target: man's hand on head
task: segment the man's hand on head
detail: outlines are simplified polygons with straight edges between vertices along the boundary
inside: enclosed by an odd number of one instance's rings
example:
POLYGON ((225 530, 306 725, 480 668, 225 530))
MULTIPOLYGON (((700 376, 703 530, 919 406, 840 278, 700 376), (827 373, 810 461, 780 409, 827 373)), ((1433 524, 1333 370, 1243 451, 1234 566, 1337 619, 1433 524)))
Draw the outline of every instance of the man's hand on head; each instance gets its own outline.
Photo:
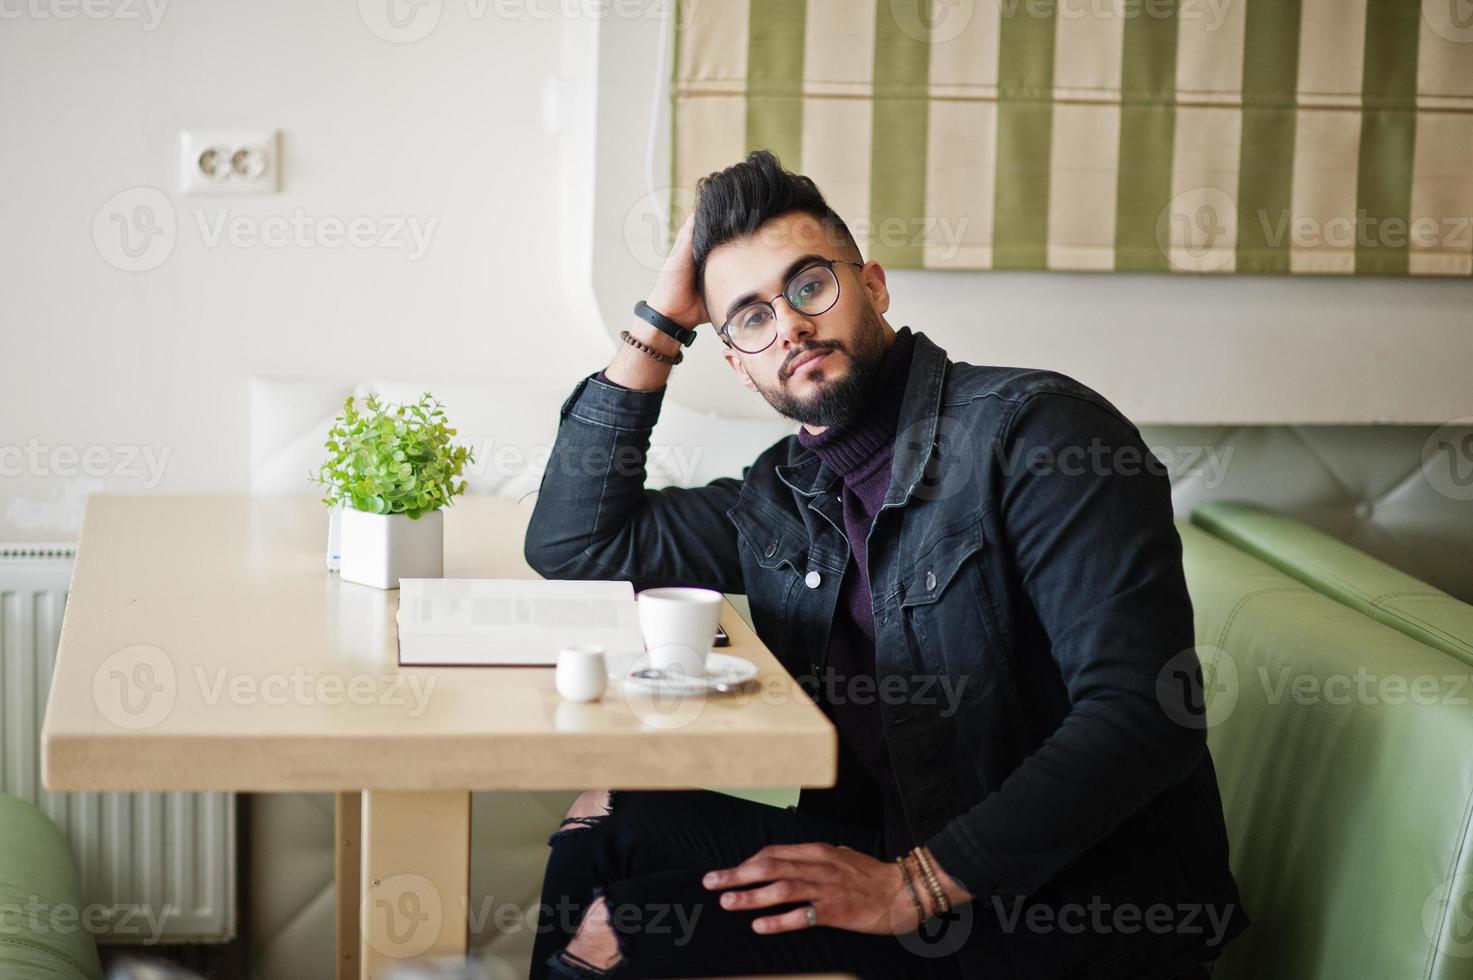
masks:
POLYGON ((694 275, 694 258, 692 248, 694 212, 682 224, 676 233, 675 240, 646 302, 653 308, 681 326, 692 329, 708 319, 694 275))

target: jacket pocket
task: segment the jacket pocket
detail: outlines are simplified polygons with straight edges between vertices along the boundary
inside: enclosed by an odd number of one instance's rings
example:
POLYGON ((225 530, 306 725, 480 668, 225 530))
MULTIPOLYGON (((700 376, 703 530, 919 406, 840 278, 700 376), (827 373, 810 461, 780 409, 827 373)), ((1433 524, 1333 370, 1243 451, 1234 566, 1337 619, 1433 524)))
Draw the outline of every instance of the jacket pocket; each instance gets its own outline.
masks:
POLYGON ((980 517, 970 517, 940 529, 917 549, 915 560, 900 581, 900 609, 919 649, 913 651, 913 661, 952 681, 959 696, 966 701, 978 697, 1000 680, 993 672, 1000 666, 992 654, 997 649, 998 631, 982 568, 987 549, 980 517))

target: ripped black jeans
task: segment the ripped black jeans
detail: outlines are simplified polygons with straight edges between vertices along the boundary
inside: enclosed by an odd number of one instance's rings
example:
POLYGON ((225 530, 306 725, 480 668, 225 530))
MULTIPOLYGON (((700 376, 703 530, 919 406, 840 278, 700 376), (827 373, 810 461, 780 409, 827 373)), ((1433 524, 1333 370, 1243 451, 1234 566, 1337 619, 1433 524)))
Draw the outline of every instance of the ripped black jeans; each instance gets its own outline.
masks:
POLYGON ((764 936, 751 931, 752 920, 794 907, 732 911, 720 908, 719 893, 705 888, 700 879, 708 870, 735 866, 766 845, 820 842, 841 845, 884 859, 880 828, 839 823, 707 791, 615 791, 607 816, 569 820, 549 839, 553 849, 546 867, 530 979, 572 977, 708 977, 840 971, 866 978, 960 978, 955 958, 941 953, 917 934, 906 937, 870 935, 823 927, 764 936), (562 955, 593 899, 605 898, 622 960, 603 974, 562 955))

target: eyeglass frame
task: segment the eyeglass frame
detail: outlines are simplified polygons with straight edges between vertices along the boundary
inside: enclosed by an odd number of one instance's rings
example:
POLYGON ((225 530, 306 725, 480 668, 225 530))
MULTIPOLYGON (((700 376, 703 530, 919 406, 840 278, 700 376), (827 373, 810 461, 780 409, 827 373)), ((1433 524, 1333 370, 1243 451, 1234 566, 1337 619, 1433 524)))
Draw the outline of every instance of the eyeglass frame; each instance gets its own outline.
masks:
MULTIPOLYGON (((769 300, 754 300, 743 305, 737 313, 756 303, 761 302, 771 310, 776 325, 777 312, 773 303, 781 297, 793 312, 806 316, 819 316, 830 311, 837 303, 842 291, 842 285, 833 267, 839 264, 851 265, 862 269, 867 264, 862 261, 819 258, 797 269, 785 282, 781 291, 769 300), (826 267, 834 280, 836 290, 833 303, 821 311, 812 311, 804 313, 795 309, 787 299, 787 290, 793 281, 810 270, 820 266, 826 267)), ((733 317, 728 317, 717 330, 719 339, 729 348, 745 354, 756 354, 764 352, 776 342, 779 332, 775 324, 772 338, 761 348, 755 351, 750 351, 737 347, 730 338, 728 329, 733 317)))

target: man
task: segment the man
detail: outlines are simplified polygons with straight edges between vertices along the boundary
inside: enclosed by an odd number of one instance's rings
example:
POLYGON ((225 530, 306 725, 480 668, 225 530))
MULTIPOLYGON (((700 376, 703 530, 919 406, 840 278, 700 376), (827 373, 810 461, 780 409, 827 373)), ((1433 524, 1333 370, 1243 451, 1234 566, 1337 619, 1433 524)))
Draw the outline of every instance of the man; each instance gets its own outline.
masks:
POLYGON ((545 577, 629 579, 639 588, 682 583, 748 595, 757 633, 821 704, 840 732, 839 783, 784 811, 712 793, 585 792, 553 838, 532 976, 724 976, 831 971, 869 976, 1203 978, 1224 944, 1248 925, 1229 869, 1221 804, 1205 740, 1190 607, 1165 475, 1131 423, 1098 393, 1056 372, 955 363, 923 334, 891 329, 885 269, 864 257, 811 180, 787 172, 762 151, 699 182, 697 203, 652 291, 608 369, 579 383, 567 401, 525 544, 527 560, 545 577), (802 428, 765 451, 742 474, 697 488, 644 489, 644 455, 683 332, 711 321, 738 380, 802 428))

